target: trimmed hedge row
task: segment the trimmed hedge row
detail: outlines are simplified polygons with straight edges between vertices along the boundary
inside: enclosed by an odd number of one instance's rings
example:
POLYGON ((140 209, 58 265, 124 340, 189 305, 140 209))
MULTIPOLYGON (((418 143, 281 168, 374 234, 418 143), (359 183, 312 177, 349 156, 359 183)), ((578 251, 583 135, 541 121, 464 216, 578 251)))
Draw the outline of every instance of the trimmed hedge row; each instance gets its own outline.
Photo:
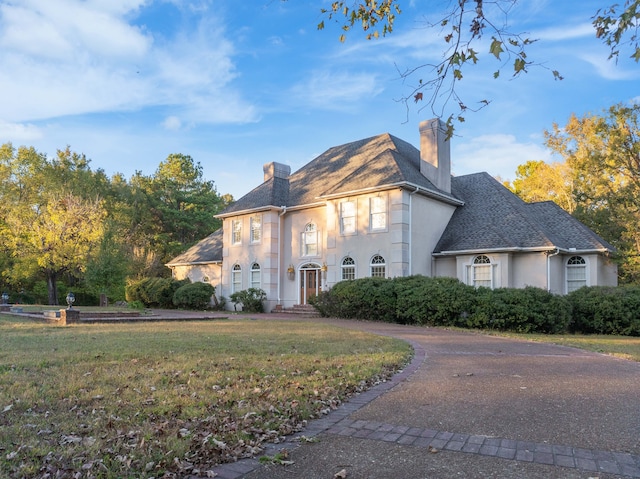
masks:
POLYGON ((619 287, 584 287, 569 294, 568 298, 572 305, 572 320, 569 331, 589 334, 611 334, 633 336, 640 336, 640 286, 621 286, 619 287))
POLYGON ((451 326, 531 333, 547 333, 554 334, 567 332, 640 335, 640 287, 608 288, 599 287, 583 288, 566 296, 558 296, 536 287, 488 289, 468 286, 454 278, 411 276, 391 279, 369 278, 339 282, 330 290, 322 293, 310 301, 323 316, 366 319, 409 324, 440 326, 451 326))

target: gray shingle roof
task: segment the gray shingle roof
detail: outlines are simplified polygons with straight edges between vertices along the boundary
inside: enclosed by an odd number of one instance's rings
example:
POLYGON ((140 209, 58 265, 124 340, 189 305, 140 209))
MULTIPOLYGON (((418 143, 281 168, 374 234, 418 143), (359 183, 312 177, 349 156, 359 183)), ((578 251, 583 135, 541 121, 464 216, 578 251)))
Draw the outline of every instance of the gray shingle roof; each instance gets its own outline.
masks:
POLYGON ((222 212, 221 215, 269 206, 298 206, 316 203, 324 196, 358 191, 369 188, 379 188, 400 183, 411 183, 446 196, 452 197, 439 190, 424 176, 420 173, 420 151, 409 143, 386 133, 377 136, 330 148, 319 156, 289 176, 287 190, 286 180, 272 178, 245 195, 222 212))
POLYGON ((219 229, 193 246, 183 253, 170 261, 166 266, 172 266, 199 263, 213 263, 222 261, 223 233, 223 229, 219 229))
POLYGON ((447 252, 510 249, 551 248, 556 247, 564 249, 575 248, 579 250, 613 250, 612 246, 562 209, 552 202, 526 203, 493 178, 486 172, 452 178, 452 192, 465 202, 464 206, 458 207, 452 217, 434 252, 438 253, 447 252))

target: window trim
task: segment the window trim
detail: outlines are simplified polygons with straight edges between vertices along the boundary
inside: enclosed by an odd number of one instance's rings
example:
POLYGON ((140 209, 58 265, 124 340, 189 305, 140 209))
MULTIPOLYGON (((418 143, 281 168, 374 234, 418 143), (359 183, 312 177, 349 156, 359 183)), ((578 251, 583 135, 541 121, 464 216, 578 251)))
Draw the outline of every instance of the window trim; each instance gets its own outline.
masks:
POLYGON ((494 271, 496 264, 487 254, 480 254, 473 257, 470 264, 468 266, 468 284, 476 288, 481 287, 487 287, 494 290, 495 284, 495 276, 494 271), (479 277, 479 271, 485 271, 485 270, 489 272, 487 280, 479 277), (484 284, 488 282, 488 285, 484 284))
POLYGON ((357 205, 356 201, 351 200, 347 200, 339 203, 339 213, 340 233, 343 235, 353 235, 357 234, 357 205), (352 211, 350 215, 345 215, 344 206, 346 205, 352 205, 352 211), (345 223, 345 219, 352 219, 352 223, 351 228, 347 229, 345 223))
POLYGON ((250 244, 257 244, 261 243, 262 239, 262 220, 261 216, 252 216, 250 219, 250 244), (257 225, 257 228, 254 226, 257 225))
POLYGON ((350 256, 345 256, 341 263, 341 281, 347 281, 356 279, 356 264, 354 259, 350 256))
POLYGON ((242 244, 242 219, 233 219, 231 225, 231 245, 237 245, 242 244))
POLYGON ((304 231, 301 234, 301 257, 317 257, 319 254, 319 233, 316 223, 310 222, 305 225, 304 231), (314 242, 308 242, 307 239, 314 239, 314 242), (310 249, 311 245, 315 245, 315 249, 310 249))
POLYGON ((236 262, 231 269, 231 294, 242 290, 242 267, 236 262), (237 282, 236 280, 237 277, 237 282))
POLYGON ((578 255, 573 255, 566 260, 565 267, 565 290, 567 294, 580 288, 589 285, 588 276, 588 265, 587 260, 584 256, 578 255), (583 278, 578 279, 572 278, 570 279, 569 271, 577 271, 582 270, 583 274, 583 278), (569 286, 575 284, 580 282, 580 286, 569 286), (578 260, 581 262, 572 263, 572 260, 578 260))
POLYGON ((384 196, 373 196, 369 198, 369 232, 383 232, 388 230, 388 199, 386 195, 384 196), (376 222, 374 219, 379 217, 383 219, 384 226, 374 226, 376 222), (375 202, 383 206, 383 210, 377 211, 374 207, 375 202))
POLYGON ((386 278, 386 260, 381 254, 377 254, 371 257, 369 267, 370 277, 375 277, 386 278))
POLYGON ((261 267, 259 263, 253 262, 250 269, 250 287, 253 288, 260 289, 262 285, 261 280, 261 267), (256 282, 255 278, 256 273, 258 279, 256 282))

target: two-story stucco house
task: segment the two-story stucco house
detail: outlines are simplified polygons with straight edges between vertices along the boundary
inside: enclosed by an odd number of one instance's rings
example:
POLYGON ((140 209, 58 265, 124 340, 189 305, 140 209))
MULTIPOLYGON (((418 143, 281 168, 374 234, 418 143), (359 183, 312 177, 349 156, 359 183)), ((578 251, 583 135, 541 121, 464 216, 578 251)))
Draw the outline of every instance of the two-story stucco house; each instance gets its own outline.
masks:
POLYGON ((455 177, 451 175, 450 146, 443 123, 437 119, 420 123, 420 149, 387 133, 331 148, 294 173, 285 165, 274 162, 264 165, 264 182, 224 210, 218 217, 223 220, 223 227, 167 264, 175 277, 209 282, 215 286, 217 295, 227 297, 233 292, 253 287, 264 289, 268 298, 267 310, 307 303, 310 297, 340 281, 369 276, 390 277, 414 275, 455 277, 468 284, 495 288, 536 286, 561 295, 585 285, 617 285, 617 266, 608 258, 613 247, 552 202, 525 203, 485 172, 455 177))

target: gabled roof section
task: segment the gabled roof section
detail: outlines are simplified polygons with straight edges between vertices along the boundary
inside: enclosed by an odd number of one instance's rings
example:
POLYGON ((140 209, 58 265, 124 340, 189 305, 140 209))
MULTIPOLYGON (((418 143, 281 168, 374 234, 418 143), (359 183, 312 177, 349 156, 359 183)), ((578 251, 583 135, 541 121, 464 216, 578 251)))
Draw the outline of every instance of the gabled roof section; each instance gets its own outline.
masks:
POLYGON ((332 195, 347 194, 364 190, 408 183, 433 192, 443 197, 455 200, 453 196, 437 189, 427 178, 420 173, 420 151, 409 143, 386 133, 380 135, 330 148, 288 177, 288 190, 285 185, 278 185, 278 181, 287 182, 287 180, 274 178, 270 179, 231 205, 220 214, 224 216, 236 212, 262 208, 270 205, 291 207, 317 204, 324 197, 332 195))
POLYGON ((274 207, 287 206, 289 195, 290 182, 286 179, 276 177, 272 177, 227 207, 220 215, 226 215, 237 212, 272 206, 274 207))
POLYGON ((452 193, 466 203, 455 211, 434 252, 441 253, 465 251, 531 249, 549 249, 553 248, 585 250, 613 250, 612 246, 603 240, 581 223, 552 202, 547 202, 528 204, 514 194, 487 173, 479 173, 452 178, 452 193))
POLYGON ((526 205, 530 212, 543 227, 553 241, 555 246, 567 250, 574 248, 578 250, 588 250, 593 249, 614 251, 615 247, 602 238, 581 222, 577 220, 555 203, 551 201, 547 201, 528 204, 526 205))
POLYGON ((223 233, 223 229, 219 229, 190 248, 166 264, 167 267, 192 264, 213 263, 222 262, 223 233))

